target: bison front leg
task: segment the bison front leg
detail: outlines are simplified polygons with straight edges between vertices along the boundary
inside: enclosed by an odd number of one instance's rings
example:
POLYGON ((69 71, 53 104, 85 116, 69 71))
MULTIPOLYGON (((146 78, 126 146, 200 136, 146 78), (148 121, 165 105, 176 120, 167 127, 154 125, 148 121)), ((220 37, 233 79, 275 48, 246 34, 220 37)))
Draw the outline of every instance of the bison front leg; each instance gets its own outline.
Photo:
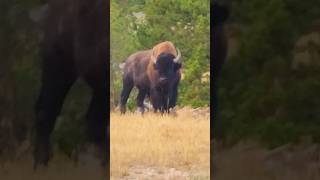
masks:
POLYGON ((108 161, 107 157, 109 153, 109 143, 110 141, 108 129, 109 125, 107 104, 108 102, 106 98, 106 88, 102 88, 105 90, 94 90, 89 109, 87 113, 87 124, 88 122, 87 130, 89 141, 95 144, 99 149, 102 160, 102 162, 104 166, 110 163, 108 163, 108 161))
POLYGON ((37 168, 38 165, 43 165, 47 166, 48 162, 50 158, 51 151, 50 144, 50 136, 54 128, 55 123, 56 119, 60 112, 66 95, 74 82, 76 78, 75 72, 72 67, 62 63, 59 59, 51 59, 57 57, 56 54, 49 54, 45 60, 42 69, 42 85, 40 90, 40 94, 37 100, 35 109, 36 113, 35 127, 34 142, 34 150, 33 154, 34 160, 34 168, 37 168))
POLYGON ((165 112, 168 113, 169 111, 167 110, 169 110, 168 106, 168 102, 169 100, 167 95, 163 95, 161 102, 161 112, 162 116, 165 112))
POLYGON ((174 108, 176 105, 178 93, 178 89, 177 85, 173 85, 175 86, 173 87, 169 94, 169 108, 174 108))

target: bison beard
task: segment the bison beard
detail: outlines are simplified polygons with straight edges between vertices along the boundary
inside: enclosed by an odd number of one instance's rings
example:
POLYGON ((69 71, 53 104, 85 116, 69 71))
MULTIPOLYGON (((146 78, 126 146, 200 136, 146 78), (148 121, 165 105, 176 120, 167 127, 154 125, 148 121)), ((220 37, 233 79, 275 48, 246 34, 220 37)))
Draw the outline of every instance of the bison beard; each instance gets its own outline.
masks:
POLYGON ((142 114, 144 111, 144 107, 143 102, 146 96, 149 96, 155 112, 159 111, 163 113, 165 112, 169 112, 169 108, 173 108, 176 104, 177 97, 178 93, 178 87, 181 75, 180 71, 181 65, 178 61, 180 57, 180 51, 176 58, 171 52, 176 50, 171 42, 163 42, 154 47, 152 50, 140 51, 129 56, 123 68, 123 88, 121 94, 121 101, 120 107, 121 113, 125 113, 127 100, 132 89, 135 85, 139 91, 137 98, 137 105, 138 109, 142 114), (153 55, 156 48, 156 52, 160 54, 155 57, 153 55), (159 49, 166 52, 159 53, 159 49))
POLYGON ((48 10, 44 26, 44 37, 42 43, 42 74, 40 94, 37 100, 36 107, 35 135, 34 144, 34 165, 35 169, 39 165, 47 165, 51 155, 51 149, 50 136, 54 128, 56 119, 59 114, 65 98, 70 88, 79 77, 85 80, 92 90, 92 99, 87 114, 87 131, 90 141, 96 144, 100 148, 104 161, 104 165, 107 165, 107 157, 109 150, 109 134, 107 130, 109 126, 107 115, 107 65, 106 63, 108 59, 106 51, 109 50, 107 28, 107 5, 105 0, 94 0, 90 1, 84 0, 71 0, 67 1, 59 0, 51 0, 48 4, 48 10))

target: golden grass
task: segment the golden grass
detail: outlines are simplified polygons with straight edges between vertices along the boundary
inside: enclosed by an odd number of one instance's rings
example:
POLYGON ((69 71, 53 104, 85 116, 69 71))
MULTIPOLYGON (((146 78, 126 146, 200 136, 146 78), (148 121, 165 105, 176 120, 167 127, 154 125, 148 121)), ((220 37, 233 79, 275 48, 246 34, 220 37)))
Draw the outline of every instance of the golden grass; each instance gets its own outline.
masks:
POLYGON ((111 177, 126 177, 130 168, 135 166, 156 167, 160 167, 180 169, 186 171, 193 171, 204 172, 209 178, 210 168, 210 122, 208 116, 195 116, 189 109, 178 110, 178 116, 176 117, 166 115, 162 116, 158 114, 150 113, 146 113, 143 117, 138 114, 128 113, 122 116, 117 112, 112 112, 110 124, 111 142, 111 154, 111 177))

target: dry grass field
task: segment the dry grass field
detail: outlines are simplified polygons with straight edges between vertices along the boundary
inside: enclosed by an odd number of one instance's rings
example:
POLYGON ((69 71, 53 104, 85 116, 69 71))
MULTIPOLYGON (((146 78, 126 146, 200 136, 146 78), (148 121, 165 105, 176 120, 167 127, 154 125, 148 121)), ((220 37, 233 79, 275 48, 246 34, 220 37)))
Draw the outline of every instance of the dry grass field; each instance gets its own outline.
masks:
POLYGON ((129 113, 122 115, 117 112, 111 112, 111 154, 111 179, 173 179, 210 179, 210 131, 209 110, 200 109, 196 110, 188 108, 184 108, 177 111, 177 116, 162 115, 151 113, 146 113, 143 117, 139 114, 129 113))

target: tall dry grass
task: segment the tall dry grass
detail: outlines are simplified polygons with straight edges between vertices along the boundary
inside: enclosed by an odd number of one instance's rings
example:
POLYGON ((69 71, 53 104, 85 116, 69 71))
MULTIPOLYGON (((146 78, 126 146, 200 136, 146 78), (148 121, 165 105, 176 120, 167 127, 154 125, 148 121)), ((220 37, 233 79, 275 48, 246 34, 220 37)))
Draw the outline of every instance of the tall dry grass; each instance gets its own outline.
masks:
POLYGON ((204 116, 200 114, 196 114, 190 109, 186 108, 178 111, 176 117, 166 115, 162 116, 158 114, 148 113, 142 116, 138 114, 128 113, 122 116, 117 112, 112 112, 110 125, 111 129, 111 154, 111 175, 112 179, 128 176, 131 167, 139 166, 148 167, 152 167, 173 168, 181 170, 190 174, 202 173, 202 177, 209 179, 210 169, 210 123, 208 115, 204 116))

